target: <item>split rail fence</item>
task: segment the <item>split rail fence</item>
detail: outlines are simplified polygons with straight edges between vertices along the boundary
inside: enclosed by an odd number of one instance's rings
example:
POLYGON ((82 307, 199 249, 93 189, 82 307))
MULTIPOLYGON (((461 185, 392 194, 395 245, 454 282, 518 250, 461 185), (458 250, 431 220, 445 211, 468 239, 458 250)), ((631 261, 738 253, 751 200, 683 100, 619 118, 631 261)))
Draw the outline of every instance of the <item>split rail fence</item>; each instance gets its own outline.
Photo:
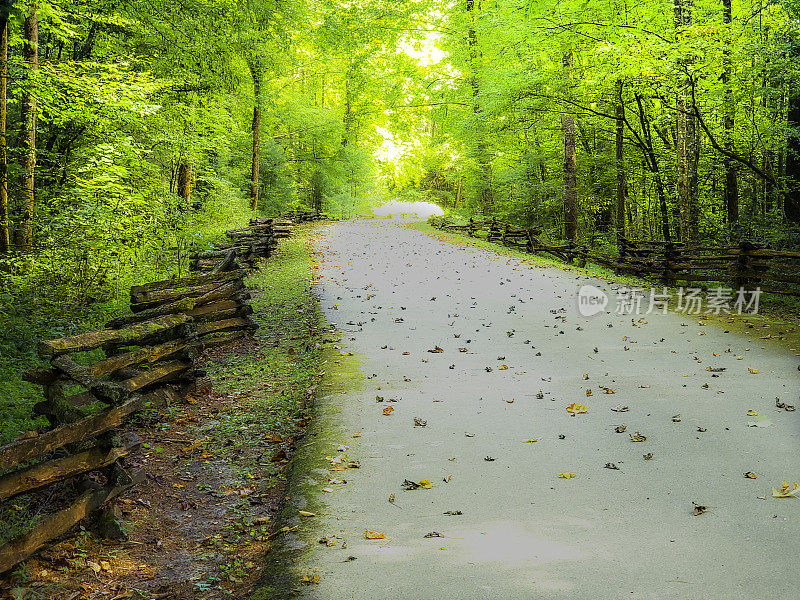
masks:
MULTIPOLYGON (((0 547, 0 574, 10 569, 50 541, 58 537, 143 479, 143 471, 126 465, 124 459, 142 443, 136 434, 120 430, 130 416, 146 409, 158 409, 177 402, 197 388, 205 373, 197 367, 197 358, 208 348, 228 344, 256 329, 244 278, 257 259, 269 257, 280 238, 290 236, 295 223, 288 219, 252 219, 248 227, 227 232, 230 242, 211 252, 197 253, 193 258, 200 272, 184 278, 152 282, 130 288, 130 314, 110 320, 104 329, 39 343, 38 352, 50 365, 25 372, 24 380, 41 386, 43 399, 33 407, 34 414, 45 417, 51 426, 46 431, 31 432, 0 448, 0 515, 21 494, 38 493, 42 517, 0 547)), ((100 519, 113 518, 114 514, 106 508, 100 519)), ((320 219, 319 213, 306 215, 303 220, 320 219)))

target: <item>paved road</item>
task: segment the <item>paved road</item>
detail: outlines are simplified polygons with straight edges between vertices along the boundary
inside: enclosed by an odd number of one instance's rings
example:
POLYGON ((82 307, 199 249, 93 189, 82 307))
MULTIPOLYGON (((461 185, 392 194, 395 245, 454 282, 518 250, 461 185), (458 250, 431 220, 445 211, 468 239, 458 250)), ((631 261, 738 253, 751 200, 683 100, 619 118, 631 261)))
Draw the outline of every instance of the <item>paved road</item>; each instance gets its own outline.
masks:
POLYGON ((365 378, 355 389, 337 391, 320 401, 320 419, 331 427, 310 450, 324 467, 325 455, 360 461, 361 469, 310 471, 306 481, 324 507, 324 516, 301 520, 314 537, 337 537, 334 547, 316 544, 298 566, 302 573, 321 576, 318 584, 304 587, 304 597, 326 599, 695 599, 786 598, 800 588, 800 498, 772 499, 771 486, 800 478, 800 413, 776 409, 776 400, 800 405, 795 353, 675 314, 631 318, 606 312, 589 318, 579 316, 575 293, 582 284, 617 287, 555 268, 538 268, 479 249, 460 247, 382 220, 329 224, 322 229, 316 250, 321 254, 318 288, 326 317, 343 331, 342 352, 352 352, 365 378), (405 480, 432 482, 432 489, 403 490, 405 480), (747 410, 756 410, 770 427, 751 427, 747 410), (571 416, 565 408, 572 402, 586 404, 589 413, 571 416), (385 540, 365 540, 365 529, 384 532, 385 540), (693 515, 694 502, 709 508, 703 515, 693 515), (414 426, 414 417, 428 422, 425 427, 414 426), (639 431, 647 441, 631 441, 639 431))

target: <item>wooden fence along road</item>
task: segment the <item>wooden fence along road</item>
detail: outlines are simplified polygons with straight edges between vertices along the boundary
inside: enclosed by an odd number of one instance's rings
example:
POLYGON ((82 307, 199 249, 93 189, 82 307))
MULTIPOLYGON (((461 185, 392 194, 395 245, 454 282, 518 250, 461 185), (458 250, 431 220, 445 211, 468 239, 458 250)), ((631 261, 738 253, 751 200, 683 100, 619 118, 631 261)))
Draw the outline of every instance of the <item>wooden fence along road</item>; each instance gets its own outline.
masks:
POLYGON ((745 241, 736 245, 722 246, 697 246, 687 247, 681 243, 623 240, 617 256, 601 253, 583 245, 572 244, 548 245, 538 238, 538 230, 517 228, 494 219, 482 221, 470 220, 466 223, 459 224, 446 217, 433 217, 430 221, 433 226, 441 230, 464 233, 469 236, 524 249, 530 253, 545 252, 566 262, 583 266, 588 262, 636 276, 650 276, 659 278, 665 285, 676 285, 680 282, 692 283, 703 282, 732 285, 736 288, 759 289, 766 292, 800 296, 800 252, 773 250, 745 241))
MULTIPOLYGON (((252 312, 244 282, 247 272, 238 261, 253 269, 257 260, 270 256, 278 238, 290 236, 294 224, 290 219, 254 219, 249 227, 227 232, 232 242, 211 253, 196 253, 194 269, 209 267, 209 271, 184 278, 159 281, 130 288, 130 314, 107 322, 106 329, 39 343, 38 354, 51 365, 25 372, 24 380, 42 386, 44 400, 35 405, 34 412, 49 419, 50 430, 30 433, 0 448, 0 503, 6 503, 17 495, 42 490, 61 481, 73 480, 78 495, 0 547, 0 573, 6 571, 144 478, 144 473, 126 468, 122 459, 141 444, 135 433, 119 431, 128 417, 146 408, 156 409, 179 401, 196 388, 204 373, 196 368, 197 360, 205 349, 233 342, 258 327, 249 316, 252 312)), ((307 213, 302 220, 320 218, 319 213, 307 213)))

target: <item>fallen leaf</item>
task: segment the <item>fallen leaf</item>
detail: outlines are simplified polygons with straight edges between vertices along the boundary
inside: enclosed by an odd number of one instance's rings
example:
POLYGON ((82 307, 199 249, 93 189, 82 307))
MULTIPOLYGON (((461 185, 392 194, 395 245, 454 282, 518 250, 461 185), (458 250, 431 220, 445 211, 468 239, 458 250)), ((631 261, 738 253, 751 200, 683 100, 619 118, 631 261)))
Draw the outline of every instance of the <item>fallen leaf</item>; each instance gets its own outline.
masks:
POLYGON ((566 407, 567 412, 573 414, 583 414, 588 413, 588 409, 585 405, 577 403, 572 403, 566 407))
POLYGON ((522 443, 535 443, 539 441, 538 438, 530 438, 522 441, 524 442, 522 443))
POLYGON ((431 480, 423 479, 419 481, 419 486, 425 489, 431 489, 433 484, 429 481, 431 480))
POLYGON ((681 422, 681 414, 679 413, 680 414, 673 415, 672 418, 671 417, 672 422, 681 422))
POLYGON ((460 510, 448 510, 450 511, 446 511, 443 513, 444 515, 453 516, 463 515, 463 512, 460 510))
POLYGON ((695 502, 692 502, 693 506, 694 506, 693 511, 694 516, 698 516, 704 513, 708 510, 708 507, 704 505, 699 504, 695 502))
POLYGON ((752 374, 756 374, 758 373, 758 369, 748 368, 748 372, 752 374))
POLYGON ((427 425, 427 421, 417 417, 414 417, 414 426, 417 427, 424 427, 427 425))
POLYGON ((444 352, 442 348, 437 345, 433 348, 435 349, 431 349, 427 350, 427 352, 432 353, 440 353, 444 352))
POLYGON ((190 453, 199 448, 203 445, 204 441, 201 439, 196 439, 189 445, 183 448, 182 447, 182 452, 186 453, 190 453))
POLYGON ((497 368, 500 370, 508 370, 509 367, 507 365, 503 364, 502 364, 497 368))
POLYGON ((772 496, 775 498, 784 498, 797 497, 798 494, 800 494, 800 487, 796 481, 791 485, 789 484, 787 480, 784 480, 780 489, 772 488, 772 496))
POLYGON ((653 453, 647 453, 643 455, 644 460, 651 460, 653 457, 653 453))
POLYGON ((628 412, 630 407, 621 405, 618 405, 610 410, 617 412, 628 412))
POLYGON ((557 476, 558 478, 571 479, 576 477, 577 476, 573 473, 569 472, 565 472, 561 473, 558 473, 557 476))
POLYGON ((610 463, 606 463, 604 467, 605 468, 613 470, 619 470, 619 467, 614 463, 608 462, 610 463))
POLYGON ((320 580, 320 576, 318 574, 310 575, 304 575, 301 580, 302 583, 306 585, 319 584, 320 580))
POLYGON ((388 416, 394 411, 394 407, 388 406, 382 410, 383 415, 388 416))
POLYGON ((369 540, 382 539, 386 539, 386 535, 382 532, 369 530, 370 529, 365 529, 365 538, 369 540))
POLYGON ((622 433, 626 431, 627 427, 625 424, 621 424, 621 425, 615 427, 615 432, 618 433, 622 433))
POLYGON ((97 563, 92 561, 86 561, 87 566, 93 571, 96 573, 100 573, 101 569, 102 570, 101 566, 97 563))
POLYGON ((338 540, 334 537, 330 537, 324 537, 319 540, 319 543, 331 547, 335 546, 338 540))
POLYGON ((641 433, 637 431, 633 434, 629 434, 631 441, 636 442, 643 442, 647 439, 646 436, 639 434, 641 433))
POLYGON ((586 389, 585 392, 585 394, 587 397, 592 396, 593 393, 591 389, 586 389))
POLYGON ((316 513, 308 511, 303 510, 299 510, 298 512, 300 516, 307 517, 313 517, 317 516, 316 513))
POLYGON ((425 538, 441 538, 445 537, 444 535, 438 532, 434 531, 428 533, 423 536, 425 538))
POLYGON ((745 478, 751 479, 755 479, 757 478, 757 474, 754 472, 746 472, 743 474, 745 478))

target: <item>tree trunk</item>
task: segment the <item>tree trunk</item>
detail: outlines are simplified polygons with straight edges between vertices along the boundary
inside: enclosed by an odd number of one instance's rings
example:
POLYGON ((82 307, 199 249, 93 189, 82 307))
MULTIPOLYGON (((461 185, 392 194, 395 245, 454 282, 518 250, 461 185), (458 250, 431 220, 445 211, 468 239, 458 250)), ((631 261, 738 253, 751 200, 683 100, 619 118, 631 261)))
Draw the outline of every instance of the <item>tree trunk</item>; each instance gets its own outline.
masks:
MULTIPOLYGON (((724 125, 725 135, 724 146, 727 151, 733 153, 734 149, 733 139, 735 128, 735 106, 731 81, 732 75, 732 67, 730 43, 731 32, 725 30, 725 45, 723 53, 723 66, 722 81, 725 88, 725 110, 724 125)), ((737 173, 730 158, 725 156, 723 162, 725 175, 724 188, 724 202, 728 223, 732 230, 734 229, 739 217, 739 197, 737 173)), ((732 21, 732 0, 722 0, 723 8, 723 23, 728 27, 732 21)))
MULTIPOLYGON (((575 117, 571 114, 562 116, 562 124, 564 148, 564 204, 565 238, 571 241, 577 241, 578 216, 577 201, 577 171, 575 117)), ((569 50, 563 57, 563 63, 567 80, 572 64, 572 54, 569 50)))
POLYGON ((642 129, 644 141, 644 145, 642 149, 645 157, 645 161, 655 180, 658 198, 661 221, 662 234, 665 242, 672 242, 669 221, 669 216, 666 196, 656 155, 653 149, 651 127, 640 96, 637 92, 635 96, 639 113, 639 118, 642 129))
POLYGON ((252 60, 248 65, 252 76, 254 89, 254 103, 252 127, 252 150, 251 173, 250 200, 250 209, 254 211, 258 209, 260 186, 259 180, 260 170, 260 142, 261 120, 261 81, 262 77, 260 68, 252 60))
POLYGON ((482 215, 489 215, 494 210, 494 196, 492 188, 493 171, 492 166, 492 159, 487 149, 485 130, 485 120, 479 103, 480 87, 477 71, 479 64, 479 52, 477 33, 475 27, 475 0, 466 0, 465 9, 469 16, 470 22, 468 30, 468 38, 470 73, 470 85, 472 89, 472 108, 477 130, 476 136, 477 142, 475 148, 475 158, 481 173, 479 204, 482 215))
POLYGON ((786 220, 795 223, 800 223, 800 137, 796 132, 800 125, 800 91, 793 85, 789 93, 787 113, 788 125, 790 129, 786 144, 785 173, 792 177, 788 182, 784 197, 784 209, 786 220))
POLYGON ((624 140, 623 134, 624 130, 625 108, 623 98, 623 88, 624 84, 621 78, 617 83, 617 95, 615 108, 616 126, 615 134, 617 183, 616 208, 616 230, 619 247, 621 244, 621 239, 625 237, 625 215, 627 186, 624 159, 624 148, 623 144, 624 140))
MULTIPOLYGON (((677 171, 677 191, 681 220, 681 239, 688 244, 697 239, 699 213, 697 194, 698 187, 697 168, 699 157, 699 146, 697 140, 693 100, 688 90, 692 83, 689 68, 691 63, 690 59, 679 58, 678 63, 678 90, 676 100, 676 149, 677 171)), ((676 39, 680 38, 682 28, 692 25, 692 0, 674 0, 674 20, 676 39)))
POLYGON ((22 210, 20 225, 18 245, 23 249, 31 249, 33 242, 33 224, 35 205, 35 183, 34 179, 36 163, 36 134, 37 112, 36 100, 33 90, 35 83, 35 75, 38 68, 38 28, 37 5, 35 0, 30 7, 31 13, 24 21, 24 31, 25 41, 23 49, 23 58, 27 65, 28 73, 28 79, 25 84, 25 92, 22 97, 20 118, 22 126, 23 169, 24 173, 21 191, 20 206, 22 210))
POLYGON ((178 195, 188 203, 191 199, 192 187, 192 172, 191 165, 184 163, 179 164, 178 181, 178 195))
POLYGON ((2 8, 0 12, 0 253, 7 252, 10 248, 10 228, 8 208, 8 195, 7 140, 6 136, 7 122, 7 89, 8 67, 8 26, 9 20, 8 9, 2 8))

